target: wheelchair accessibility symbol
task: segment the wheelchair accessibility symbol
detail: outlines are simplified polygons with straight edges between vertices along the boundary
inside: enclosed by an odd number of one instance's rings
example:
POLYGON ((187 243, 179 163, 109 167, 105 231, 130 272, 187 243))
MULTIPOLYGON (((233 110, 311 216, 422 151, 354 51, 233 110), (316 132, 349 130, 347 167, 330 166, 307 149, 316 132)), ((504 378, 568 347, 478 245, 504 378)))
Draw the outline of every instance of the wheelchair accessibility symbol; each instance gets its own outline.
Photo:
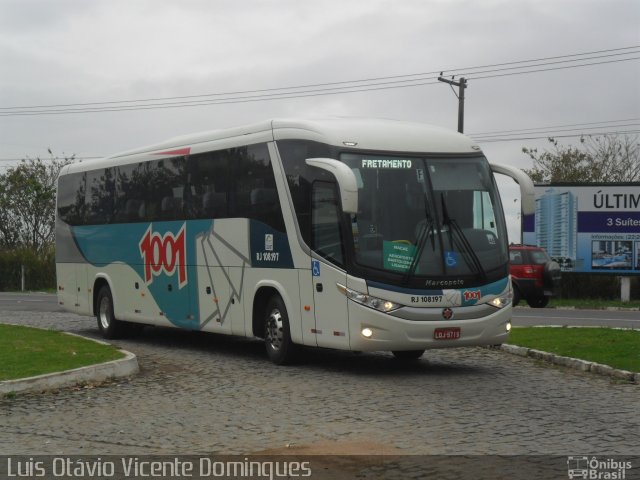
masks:
POLYGON ((445 262, 447 266, 452 268, 457 266, 458 260, 458 256, 457 252, 453 251, 445 251, 445 262))
POLYGON ((312 260, 312 275, 315 277, 319 277, 320 275, 320 262, 316 260, 312 260))

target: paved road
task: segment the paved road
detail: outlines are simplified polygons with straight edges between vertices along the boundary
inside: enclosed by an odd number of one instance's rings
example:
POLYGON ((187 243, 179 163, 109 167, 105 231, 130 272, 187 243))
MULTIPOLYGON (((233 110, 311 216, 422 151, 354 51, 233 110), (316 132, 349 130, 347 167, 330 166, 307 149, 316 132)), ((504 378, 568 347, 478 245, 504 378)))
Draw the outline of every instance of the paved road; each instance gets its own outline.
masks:
MULTIPOLYGON (((429 351, 415 364, 403 365, 387 354, 361 354, 321 350, 309 351, 304 364, 280 368, 269 363, 258 341, 148 327, 139 338, 115 342, 138 355, 142 372, 131 379, 94 388, 73 389, 42 395, 24 395, 0 400, 0 451, 4 454, 140 454, 159 453, 183 454, 250 453, 293 445, 345 442, 367 442, 376 453, 399 451, 414 454, 477 454, 634 455, 640 450, 640 386, 618 382, 602 377, 545 365, 498 351, 480 348, 429 351)), ((59 312, 0 311, 0 321, 34 325, 98 337, 94 319, 59 312)))
POLYGON ((34 293, 12 293, 0 292, 0 311, 26 311, 49 312, 60 312, 64 311, 58 304, 56 294, 34 293))

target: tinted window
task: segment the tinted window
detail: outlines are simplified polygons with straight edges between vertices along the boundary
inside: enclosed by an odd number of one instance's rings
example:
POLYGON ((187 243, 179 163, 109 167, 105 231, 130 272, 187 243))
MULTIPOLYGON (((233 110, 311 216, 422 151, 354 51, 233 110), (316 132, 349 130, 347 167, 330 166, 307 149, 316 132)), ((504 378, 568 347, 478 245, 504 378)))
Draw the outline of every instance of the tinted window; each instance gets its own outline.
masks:
POLYGON ((273 171, 269 157, 267 146, 263 144, 233 150, 230 168, 232 179, 229 186, 230 190, 231 209, 234 217, 240 217, 251 218, 262 222, 280 231, 284 231, 284 223, 273 171))
POLYGON ((85 173, 77 173, 60 177, 58 182, 57 201, 58 216, 63 221, 71 225, 77 225, 83 223, 85 195, 85 173))
POLYGON ((335 158, 335 154, 329 146, 314 142, 295 140, 278 141, 278 147, 283 164, 297 219, 303 239, 307 245, 312 245, 312 229, 311 225, 312 201, 311 186, 314 181, 323 181, 334 182, 333 176, 322 169, 308 166, 305 161, 308 158, 322 157, 335 158))
POLYGON ((189 159, 189 188, 186 192, 185 204, 191 218, 250 218, 264 223, 279 231, 284 231, 284 223, 273 171, 266 144, 255 145, 193 155, 189 159))
POLYGON ((118 223, 139 222, 144 216, 144 195, 145 183, 144 166, 141 162, 136 164, 124 165, 116 168, 116 183, 115 194, 114 223, 118 223))
POLYGON ((273 171, 266 143, 250 146, 192 155, 131 164, 61 177, 59 184, 58 207, 60 218, 72 224, 127 223, 189 219, 248 218, 262 222, 284 233, 284 223, 273 171))
POLYGON ((229 216, 228 204, 229 166, 229 156, 226 151, 218 151, 192 155, 189 159, 189 181, 191 188, 190 214, 195 218, 225 218, 229 216))
POLYGON ((85 217, 84 222, 88 224, 102 224, 111 222, 114 214, 114 200, 115 186, 114 169, 109 168, 86 172, 86 187, 84 205, 85 203, 85 217))
POLYGON ((322 256, 335 262, 341 265, 344 263, 343 244, 340 229, 340 212, 336 186, 334 183, 320 182, 314 182, 312 193, 312 248, 322 256))
POLYGON ((145 221, 162 220, 166 221, 187 218, 185 204, 188 201, 186 179, 187 181, 186 170, 187 163, 183 156, 171 159, 164 159, 147 163, 145 166, 148 170, 145 176, 147 180, 147 187, 144 191, 145 208, 149 210, 145 212, 145 221))
POLYGON ((156 160, 149 162, 144 162, 117 167, 117 171, 115 211, 115 223, 143 222, 173 220, 189 218, 185 212, 185 202, 187 189, 186 184, 186 161, 184 157, 156 160))

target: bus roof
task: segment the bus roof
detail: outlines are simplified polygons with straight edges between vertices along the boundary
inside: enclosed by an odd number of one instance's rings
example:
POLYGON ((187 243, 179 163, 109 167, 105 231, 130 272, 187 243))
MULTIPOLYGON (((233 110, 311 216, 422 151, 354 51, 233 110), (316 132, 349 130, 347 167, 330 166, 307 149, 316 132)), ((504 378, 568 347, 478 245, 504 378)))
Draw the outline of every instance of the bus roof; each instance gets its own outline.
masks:
POLYGON ((477 152, 481 149, 469 138, 454 131, 427 124, 384 119, 353 118, 336 117, 321 119, 274 119, 243 126, 176 137, 160 143, 116 154, 103 159, 75 163, 65 168, 63 173, 67 173, 124 164, 134 161, 142 161, 201 152, 275 140, 294 139, 310 140, 340 147, 344 146, 366 150, 415 153, 468 153, 477 152))
POLYGON ((281 119, 273 120, 273 130, 275 139, 299 138, 306 135, 310 139, 337 146, 343 146, 351 144, 355 147, 368 150, 377 150, 397 152, 422 152, 455 153, 471 152, 479 150, 470 139, 459 133, 443 128, 421 123, 382 119, 348 118, 334 118, 321 120, 295 120, 281 119))

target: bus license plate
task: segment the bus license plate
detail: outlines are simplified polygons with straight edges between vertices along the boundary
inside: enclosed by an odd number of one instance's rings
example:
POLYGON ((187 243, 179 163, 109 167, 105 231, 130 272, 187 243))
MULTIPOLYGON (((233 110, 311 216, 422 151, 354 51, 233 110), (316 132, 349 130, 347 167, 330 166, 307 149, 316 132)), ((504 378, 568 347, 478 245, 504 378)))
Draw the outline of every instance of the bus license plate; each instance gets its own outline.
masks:
POLYGON ((446 328, 436 328, 434 331, 434 340, 452 340, 459 339, 461 335, 461 328, 457 327, 450 327, 446 328))

